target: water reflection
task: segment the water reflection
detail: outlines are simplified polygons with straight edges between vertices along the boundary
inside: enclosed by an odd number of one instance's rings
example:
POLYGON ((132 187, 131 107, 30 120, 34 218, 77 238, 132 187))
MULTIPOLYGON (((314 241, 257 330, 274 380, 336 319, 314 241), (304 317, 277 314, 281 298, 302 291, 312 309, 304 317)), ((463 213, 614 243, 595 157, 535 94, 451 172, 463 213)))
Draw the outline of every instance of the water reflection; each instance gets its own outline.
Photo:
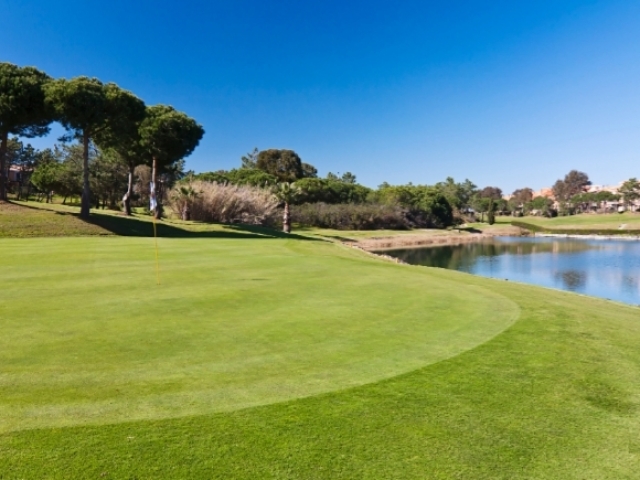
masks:
POLYGON ((432 248, 394 250, 384 252, 413 264, 452 269, 490 277, 507 279, 530 283, 613 299, 633 304, 640 304, 640 242, 633 241, 560 239, 556 238, 513 238, 505 237, 478 243, 432 248))
POLYGON ((565 289, 572 291, 578 291, 582 287, 586 286, 586 276, 585 272, 578 271, 574 270, 568 270, 566 271, 555 272, 555 277, 563 282, 565 289))
POLYGON ((466 271, 471 271, 479 259, 488 259, 491 263, 491 258, 506 254, 515 255, 529 255, 541 253, 572 253, 584 251, 595 247, 582 242, 553 241, 537 242, 527 239, 514 241, 507 238, 453 246, 446 246, 434 248, 423 248, 396 250, 385 252, 410 264, 422 265, 466 271))

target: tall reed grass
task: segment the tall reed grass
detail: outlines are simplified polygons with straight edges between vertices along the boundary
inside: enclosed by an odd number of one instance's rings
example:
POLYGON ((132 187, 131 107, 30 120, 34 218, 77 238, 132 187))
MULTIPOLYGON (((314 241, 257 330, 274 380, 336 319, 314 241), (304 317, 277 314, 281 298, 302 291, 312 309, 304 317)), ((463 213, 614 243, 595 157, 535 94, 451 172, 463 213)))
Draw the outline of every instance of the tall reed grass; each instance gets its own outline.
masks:
POLYGON ((211 222, 268 225, 273 225, 278 219, 278 201, 270 191, 261 188, 248 185, 234 185, 196 180, 189 184, 190 189, 193 193, 186 196, 178 184, 169 194, 169 200, 171 207, 176 214, 181 215, 188 208, 192 220, 211 222))

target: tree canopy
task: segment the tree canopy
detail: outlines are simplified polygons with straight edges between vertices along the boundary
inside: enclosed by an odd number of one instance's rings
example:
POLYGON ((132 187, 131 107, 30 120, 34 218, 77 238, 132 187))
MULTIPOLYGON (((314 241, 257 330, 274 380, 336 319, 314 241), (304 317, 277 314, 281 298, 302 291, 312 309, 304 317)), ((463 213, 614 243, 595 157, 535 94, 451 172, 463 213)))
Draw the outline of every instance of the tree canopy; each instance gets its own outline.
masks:
POLYGON ((200 180, 225 184, 246 185, 259 186, 263 187, 275 185, 278 181, 276 177, 256 168, 242 168, 226 171, 222 170, 214 172, 205 172, 193 175, 193 180, 200 180))
POLYGON ((459 211, 463 211, 469 208, 473 196, 477 190, 477 186, 467 179, 462 183, 457 183, 452 177, 448 177, 444 182, 438 182, 435 186, 447 199, 447 200, 452 207, 459 211))
POLYGON ((591 185, 588 175, 586 173, 575 170, 571 170, 568 174, 565 175, 564 179, 558 179, 553 185, 552 190, 554 197, 560 202, 566 202, 574 196, 583 192, 586 186, 591 185))
POLYGON ((170 165, 185 157, 189 156, 197 146, 204 133, 204 128, 194 120, 182 112, 177 111, 173 107, 164 105, 156 105, 147 107, 145 116, 140 125, 140 142, 148 156, 147 162, 151 163, 155 158, 158 168, 170 165))
POLYGON ((453 209, 445 196, 436 188, 432 186, 420 185, 409 185, 396 186, 382 185, 374 195, 375 198, 382 203, 401 206, 407 208, 411 217, 412 223, 423 225, 442 228, 453 224, 453 209))
POLYGON ((532 188, 525 187, 525 188, 517 189, 512 193, 511 200, 513 204, 520 205, 525 204, 533 200, 533 192, 532 188))
POLYGON ((640 196, 640 182, 635 178, 631 178, 623 183, 620 188, 619 191, 627 205, 631 202, 637 200, 640 196))
POLYGON ((98 132, 95 137, 95 142, 100 148, 111 153, 112 162, 120 163, 126 167, 128 171, 127 189, 123 199, 123 206, 126 215, 131 215, 131 199, 133 192, 133 180, 135 167, 144 163, 148 156, 141 144, 140 125, 146 114, 144 103, 121 92, 120 100, 123 104, 124 111, 129 111, 129 115, 123 116, 116 121, 108 122, 105 128, 98 132))
POLYGON ((255 147, 252 152, 250 152, 245 155, 241 157, 241 168, 246 169, 257 169, 257 159, 259 152, 259 148, 255 147))
POLYGON ((157 191, 157 174, 159 169, 166 168, 191 154, 198 144, 204 134, 204 128, 193 119, 169 106, 163 105, 147 107, 145 117, 140 126, 140 143, 147 155, 147 160, 152 166, 152 180, 153 186, 151 194, 156 199, 157 205, 155 215, 159 218, 162 213, 162 206, 157 191))
POLYGON ((51 79, 48 75, 32 67, 20 67, 10 63, 0 62, 0 200, 5 200, 7 190, 6 167, 6 157, 9 135, 15 135, 30 138, 45 135, 49 130, 49 125, 52 121, 52 113, 47 107, 45 100, 45 86, 51 79))
POLYGON ((480 198, 484 198, 496 200, 500 200, 504 197, 502 191, 499 187, 487 186, 482 189, 478 194, 480 198))
POLYGON ((69 80, 61 79, 50 82, 47 86, 47 102, 55 110, 57 119, 73 137, 81 141, 84 149, 83 172, 83 187, 81 211, 81 217, 88 218, 91 199, 89 176, 89 145, 91 141, 99 138, 100 134, 109 129, 119 134, 127 130, 132 122, 140 121, 144 114, 144 103, 130 92, 122 89, 113 83, 104 84, 98 79, 81 76, 69 80))
POLYGON ((306 176, 305 175, 301 159, 295 151, 283 149, 267 149, 259 152, 256 164, 257 168, 266 172, 276 177, 281 182, 293 182, 306 176))

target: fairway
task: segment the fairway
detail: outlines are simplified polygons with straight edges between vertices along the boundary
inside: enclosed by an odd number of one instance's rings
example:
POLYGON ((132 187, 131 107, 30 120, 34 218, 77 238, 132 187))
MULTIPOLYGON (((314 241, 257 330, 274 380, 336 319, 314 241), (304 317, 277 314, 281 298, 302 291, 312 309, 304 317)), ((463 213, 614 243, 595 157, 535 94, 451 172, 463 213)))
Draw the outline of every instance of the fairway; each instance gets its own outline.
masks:
POLYGON ((627 212, 621 214, 617 213, 603 214, 580 214, 568 216, 561 216, 550 218, 533 216, 517 217, 501 217, 499 221, 520 221, 548 228, 569 229, 607 229, 640 230, 640 214, 627 212))
POLYGON ((515 303, 489 289, 430 278, 414 268, 397 268, 326 242, 271 239, 253 240, 159 239, 161 285, 156 284, 153 239, 84 238, 3 240, 0 358, 0 432, 23 429, 166 418, 230 410, 287 400, 369 383, 410 371, 455 355, 491 339, 518 319, 519 310, 515 303), (465 301, 458 301, 463 288, 465 301))
POLYGON ((0 478, 67 478, 372 479, 637 479, 640 462, 640 308, 511 282, 497 281, 446 270, 397 265, 330 242, 238 235, 218 226, 210 238, 159 238, 161 285, 156 285, 152 237, 100 237, 3 239, 0 324, 0 478))
POLYGON ((0 480, 640 480, 640 184, 638 166, 640 2, 179 2, 56 2, 15 0, 2 3, 0 79, 0 480))

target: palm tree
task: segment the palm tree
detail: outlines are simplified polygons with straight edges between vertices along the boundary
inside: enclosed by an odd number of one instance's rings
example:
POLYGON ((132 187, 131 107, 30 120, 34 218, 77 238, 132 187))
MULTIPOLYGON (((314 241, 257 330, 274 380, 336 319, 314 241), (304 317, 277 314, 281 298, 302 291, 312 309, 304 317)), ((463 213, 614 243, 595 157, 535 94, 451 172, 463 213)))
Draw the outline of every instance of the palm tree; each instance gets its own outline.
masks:
POLYGON ((180 211, 182 220, 187 221, 191 219, 191 207, 196 198, 202 193, 197 191, 189 184, 187 185, 179 185, 172 191, 173 200, 181 207, 180 211))
POLYGON ((286 234, 291 232, 290 210, 289 206, 301 192, 300 188, 293 183, 286 182, 282 182, 277 184, 274 190, 274 194, 280 202, 284 203, 283 224, 283 230, 286 234))

